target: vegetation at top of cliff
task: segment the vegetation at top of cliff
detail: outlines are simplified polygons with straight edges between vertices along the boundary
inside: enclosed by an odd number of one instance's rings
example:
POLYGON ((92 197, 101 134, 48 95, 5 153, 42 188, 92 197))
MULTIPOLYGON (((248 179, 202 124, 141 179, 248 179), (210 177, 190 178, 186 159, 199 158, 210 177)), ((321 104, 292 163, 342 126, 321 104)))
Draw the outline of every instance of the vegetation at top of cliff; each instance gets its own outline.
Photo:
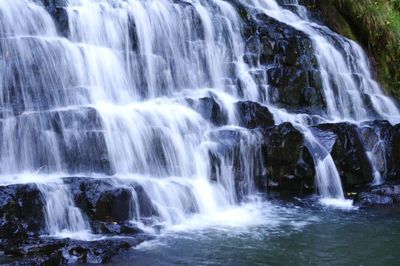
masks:
POLYGON ((351 30, 351 34, 345 31, 340 32, 351 38, 355 36, 358 41, 362 43, 369 53, 374 58, 377 65, 377 73, 380 80, 386 90, 398 98, 400 98, 400 0, 320 0, 320 6, 332 5, 340 13, 350 26, 351 30))

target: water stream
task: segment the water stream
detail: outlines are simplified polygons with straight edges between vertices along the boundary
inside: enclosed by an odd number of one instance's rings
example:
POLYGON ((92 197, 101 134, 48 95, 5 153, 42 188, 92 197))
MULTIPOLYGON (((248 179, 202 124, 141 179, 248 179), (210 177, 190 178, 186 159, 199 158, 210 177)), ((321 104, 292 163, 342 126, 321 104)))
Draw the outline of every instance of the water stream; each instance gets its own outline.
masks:
MULTIPOLYGON (((358 45, 308 18, 307 12, 293 1, 297 11, 283 7, 273 0, 241 0, 242 4, 289 25, 309 36, 322 74, 326 112, 318 115, 292 113, 270 103, 268 79, 256 80, 252 73, 262 67, 244 62, 245 44, 242 19, 230 1, 219 0, 150 0, 78 0, 60 1, 69 32, 63 36, 51 15, 39 1, 19 0, 0 0, 0 116, 1 120, 0 143, 0 182, 5 184, 24 182, 22 175, 46 180, 47 176, 110 176, 119 184, 133 183, 142 185, 160 214, 153 222, 171 226, 184 224, 194 215, 220 223, 227 222, 221 215, 243 208, 235 186, 234 173, 235 161, 214 151, 219 147, 230 144, 218 142, 219 132, 237 132, 240 143, 240 170, 244 181, 241 190, 246 197, 246 206, 257 205, 256 189, 253 180, 254 172, 263 172, 260 136, 252 130, 239 127, 240 117, 236 114, 235 103, 241 100, 256 101, 270 108, 277 124, 289 121, 304 134, 316 166, 316 192, 323 198, 343 202, 344 194, 338 172, 329 151, 310 130, 312 117, 324 122, 350 121, 354 123, 381 118, 394 124, 400 122, 400 113, 394 102, 384 93, 372 77, 366 55, 358 45), (201 116, 187 99, 197 102, 202 98, 211 95, 218 99, 229 117, 226 125, 218 126, 201 116), (217 156, 221 163, 219 174, 213 182, 210 176, 210 154, 217 156), (368 98, 373 107, 366 107, 368 98)), ((51 234, 90 232, 89 225, 64 186, 50 177, 41 187, 46 200, 47 226, 51 234)), ((140 221, 140 214, 133 211, 131 220, 140 221)), ((133 207, 139 204, 133 191, 133 207)))

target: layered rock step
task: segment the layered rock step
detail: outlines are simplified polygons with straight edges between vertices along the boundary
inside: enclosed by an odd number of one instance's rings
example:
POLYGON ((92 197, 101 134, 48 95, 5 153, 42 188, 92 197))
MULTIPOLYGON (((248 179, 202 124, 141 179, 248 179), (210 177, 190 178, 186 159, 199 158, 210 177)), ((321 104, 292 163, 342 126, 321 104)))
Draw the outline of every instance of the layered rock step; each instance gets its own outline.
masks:
MULTIPOLYGON (((68 204, 78 206, 88 227, 84 228, 93 238, 91 242, 58 238, 61 236, 50 236, 53 226, 58 226, 59 232, 70 229, 68 233, 74 233, 75 225, 65 223, 80 223, 75 220, 70 221, 66 219, 55 225, 53 219, 49 215, 58 216, 57 212, 66 212, 62 215, 72 215, 69 205, 65 210, 61 209, 59 203, 65 195, 58 191, 59 201, 53 201, 48 198, 49 191, 53 188, 53 184, 21 184, 4 186, 0 187, 1 209, 0 230, 1 248, 5 254, 13 256, 20 263, 52 263, 59 264, 80 262, 95 263, 104 263, 108 261, 119 251, 127 249, 153 237, 138 227, 137 222, 143 221, 157 215, 156 210, 149 197, 140 185, 132 184, 120 188, 110 179, 105 178, 101 179, 72 177, 63 179, 64 185, 73 198, 73 202, 68 204), (55 206, 49 206, 52 202, 55 206)), ((86 232, 77 231, 78 235, 86 232)))

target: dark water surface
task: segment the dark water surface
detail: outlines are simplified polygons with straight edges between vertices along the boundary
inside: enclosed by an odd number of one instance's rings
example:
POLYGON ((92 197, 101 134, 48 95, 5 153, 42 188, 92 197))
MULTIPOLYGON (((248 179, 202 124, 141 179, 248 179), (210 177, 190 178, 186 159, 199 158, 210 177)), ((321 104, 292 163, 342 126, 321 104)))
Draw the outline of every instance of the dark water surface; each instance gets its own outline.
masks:
POLYGON ((400 211, 392 209, 384 211, 380 210, 337 210, 329 208, 310 208, 267 206, 268 211, 263 224, 244 226, 219 225, 206 229, 198 229, 170 232, 154 241, 143 244, 137 248, 118 256, 112 261, 112 265, 400 265, 400 211))

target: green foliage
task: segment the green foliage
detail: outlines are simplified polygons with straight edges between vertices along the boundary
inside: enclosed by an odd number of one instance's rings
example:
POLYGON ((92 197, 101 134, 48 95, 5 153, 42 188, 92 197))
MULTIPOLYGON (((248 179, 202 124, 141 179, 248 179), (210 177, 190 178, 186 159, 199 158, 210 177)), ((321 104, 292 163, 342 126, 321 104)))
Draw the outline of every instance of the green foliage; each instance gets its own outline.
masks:
MULTIPOLYGON (((400 0, 328 0, 339 12, 346 20, 350 26, 358 41, 363 43, 375 60, 378 66, 377 70, 380 81, 389 92, 400 98, 400 0)), ((327 0, 319 0, 322 2, 327 0)))

